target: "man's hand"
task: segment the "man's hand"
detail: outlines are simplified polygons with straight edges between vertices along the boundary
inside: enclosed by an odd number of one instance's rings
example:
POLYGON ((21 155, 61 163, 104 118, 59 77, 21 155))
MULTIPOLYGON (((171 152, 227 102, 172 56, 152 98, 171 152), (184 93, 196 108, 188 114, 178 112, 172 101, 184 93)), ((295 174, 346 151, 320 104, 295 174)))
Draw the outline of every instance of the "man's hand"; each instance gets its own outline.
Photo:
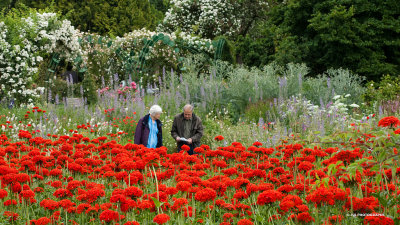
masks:
POLYGON ((192 144, 192 139, 190 137, 188 140, 187 138, 188 144, 192 144))
POLYGON ((178 136, 176 139, 176 141, 180 141, 180 137, 178 136))

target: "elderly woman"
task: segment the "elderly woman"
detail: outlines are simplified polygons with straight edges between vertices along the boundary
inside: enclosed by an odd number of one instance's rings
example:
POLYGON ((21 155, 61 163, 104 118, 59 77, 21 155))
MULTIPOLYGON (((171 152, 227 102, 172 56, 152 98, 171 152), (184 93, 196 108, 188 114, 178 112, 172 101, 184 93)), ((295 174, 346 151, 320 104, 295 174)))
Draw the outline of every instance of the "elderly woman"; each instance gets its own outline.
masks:
POLYGON ((134 140, 134 144, 141 144, 149 148, 157 148, 162 146, 162 124, 159 119, 162 112, 161 107, 157 105, 153 105, 150 109, 148 114, 139 120, 136 128, 134 140))

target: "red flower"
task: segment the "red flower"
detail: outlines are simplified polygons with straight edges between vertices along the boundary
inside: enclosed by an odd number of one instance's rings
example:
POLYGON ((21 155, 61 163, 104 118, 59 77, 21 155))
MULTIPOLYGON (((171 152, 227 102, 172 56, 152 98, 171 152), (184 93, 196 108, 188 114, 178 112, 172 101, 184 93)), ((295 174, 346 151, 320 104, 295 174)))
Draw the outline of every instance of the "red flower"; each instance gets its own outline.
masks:
POLYGON ((15 181, 22 183, 29 182, 30 180, 30 176, 28 174, 23 173, 15 175, 15 181))
POLYGON ((54 180, 51 184, 52 187, 57 188, 61 187, 62 186, 62 182, 57 180, 55 182, 54 180))
POLYGON ((32 137, 31 133, 28 131, 20 130, 18 135, 20 139, 24 138, 31 139, 32 137))
POLYGON ((287 212, 289 212, 287 211, 295 206, 295 203, 294 202, 289 200, 290 201, 282 201, 279 206, 282 211, 287 212))
POLYGON ((294 187, 288 184, 286 184, 281 186, 276 190, 278 191, 287 193, 291 192, 294 188, 294 187))
POLYGON ((125 170, 130 171, 136 168, 136 163, 132 161, 127 161, 123 162, 120 166, 120 168, 125 170))
POLYGON ((37 220, 34 220, 35 224, 36 225, 46 225, 52 222, 51 221, 50 219, 46 217, 43 217, 37 220))
POLYGON ((17 220, 19 216, 19 214, 9 211, 5 211, 3 214, 4 217, 8 217, 10 222, 17 220))
POLYGON ((235 216, 231 213, 225 213, 223 216, 225 222, 227 219, 233 218, 235 216))
POLYGON ((177 183, 176 188, 180 191, 185 192, 189 190, 192 186, 192 184, 190 182, 186 181, 181 181, 177 183))
POLYGON ((190 150, 190 147, 187 145, 183 145, 181 148, 182 151, 186 151, 186 152, 190 150))
POLYGON ((40 202, 40 206, 46 209, 50 210, 54 210, 58 208, 59 206, 58 202, 57 202, 53 200, 47 199, 45 199, 40 202))
POLYGON ((258 147, 263 145, 262 144, 262 143, 257 141, 253 143, 253 145, 258 147))
POLYGON ((20 183, 18 182, 16 183, 14 183, 11 188, 12 192, 15 193, 19 193, 22 189, 22 187, 20 183))
POLYGON ((237 225, 253 225, 253 221, 252 223, 249 219, 242 219, 238 221, 237 225))
POLYGON ((281 167, 277 167, 273 169, 273 173, 276 174, 286 173, 285 172, 285 170, 281 167))
POLYGON ((124 225, 140 225, 138 222, 134 221, 129 221, 123 224, 124 225))
POLYGON ((104 211, 100 214, 99 219, 103 221, 109 222, 114 220, 115 221, 119 221, 119 219, 120 217, 118 212, 110 210, 106 210, 104 211))
POLYGON ((197 192, 196 192, 195 196, 195 200, 197 201, 204 202, 215 199, 215 198, 217 194, 215 190, 210 188, 206 188, 201 190, 197 192))
POLYGON ((316 221, 315 220, 314 218, 310 216, 309 212, 305 212, 298 214, 296 219, 298 220, 296 221, 308 223, 312 221, 316 221))
POLYGON ((233 198, 240 200, 238 199, 247 199, 249 197, 248 194, 245 194, 247 193, 241 190, 239 190, 233 195, 233 198))
POLYGON ((76 208, 76 212, 79 214, 83 212, 91 207, 91 205, 87 203, 83 203, 77 206, 79 207, 76 208))
POLYGON ((132 186, 127 188, 124 191, 125 195, 131 197, 131 198, 134 197, 140 197, 143 195, 143 191, 140 188, 132 186))
POLYGON ((349 196, 345 204, 346 209, 350 210, 352 206, 353 207, 353 211, 361 213, 371 213, 375 211, 375 209, 379 207, 379 201, 377 198, 373 197, 366 197, 362 198, 352 197, 351 199, 349 196))
POLYGON ((299 205, 303 204, 303 202, 299 196, 295 195, 288 195, 282 199, 282 202, 289 201, 291 201, 295 203, 295 205, 299 205))
POLYGON ((378 216, 373 215, 371 216, 366 216, 364 219, 364 225, 393 225, 394 223, 393 219, 378 214, 378 216))
POLYGON ((44 189, 40 187, 36 187, 33 191, 37 193, 45 192, 44 191, 44 189))
POLYGON ((6 200, 3 204, 4 206, 17 205, 17 202, 14 200, 8 199, 10 200, 6 200))
POLYGON ((307 171, 311 170, 314 166, 313 164, 307 161, 303 161, 303 163, 302 161, 298 167, 298 168, 300 171, 304 170, 302 171, 307 171))
POLYGON ((384 127, 388 127, 388 126, 392 127, 396 127, 400 125, 400 122, 398 118, 393 116, 388 116, 390 117, 385 117, 381 119, 378 123, 378 126, 384 127))
POLYGON ((298 150, 302 149, 304 147, 300 144, 297 143, 293 145, 293 149, 298 150))
POLYGON ((398 129, 393 132, 396 134, 400 134, 400 129, 398 129))
POLYGON ((52 176, 56 176, 56 177, 60 175, 62 175, 62 171, 59 169, 55 169, 51 170, 49 174, 52 176))
POLYGON ((83 170, 82 166, 76 163, 71 163, 68 165, 68 169, 72 172, 82 172, 83 170))
POLYGON ((204 149, 200 147, 196 147, 194 150, 194 152, 199 153, 203 153, 206 151, 204 149))
POLYGON ((31 190, 23 190, 22 192, 21 190, 20 196, 21 196, 25 199, 29 199, 34 197, 35 195, 35 193, 31 190))
POLYGON ((272 203, 279 200, 283 198, 283 194, 279 191, 273 190, 267 190, 263 192, 257 197, 257 204, 259 205, 263 205, 267 204, 272 203))
POLYGON ((57 189, 53 194, 54 197, 58 198, 62 198, 71 197, 73 196, 71 192, 70 191, 66 189, 63 189, 59 188, 61 189, 57 189))
POLYGON ((173 206, 170 208, 173 210, 177 210, 184 206, 188 204, 188 200, 185 198, 177 198, 179 199, 175 199, 174 202, 173 206))
POLYGON ((71 191, 75 189, 80 186, 81 186, 81 182, 76 180, 73 180, 69 182, 67 186, 67 189, 71 191))
POLYGON ((332 215, 334 216, 330 216, 328 219, 330 223, 336 223, 340 224, 343 219, 343 216, 339 215, 332 215))
POLYGON ((213 160, 213 163, 211 163, 217 167, 224 168, 225 168, 229 165, 223 160, 218 161, 220 160, 213 160))
POLYGON ((315 203, 319 205, 323 203, 327 203, 330 205, 334 205, 335 200, 334 199, 334 193, 331 192, 331 191, 324 187, 320 187, 308 195, 306 198, 307 201, 315 203))
POLYGON ((163 224, 169 221, 170 219, 170 217, 166 214, 158 214, 160 215, 156 215, 153 220, 153 222, 157 223, 158 224, 163 224))
POLYGON ((60 208, 61 207, 65 209, 67 209, 71 207, 75 207, 76 205, 77 204, 67 199, 62 199, 64 200, 59 201, 60 208))
POLYGON ((219 141, 224 140, 224 137, 220 135, 218 136, 217 136, 213 139, 219 141))
POLYGON ((6 190, 2 189, 0 189, 0 199, 2 199, 8 196, 8 192, 6 190))

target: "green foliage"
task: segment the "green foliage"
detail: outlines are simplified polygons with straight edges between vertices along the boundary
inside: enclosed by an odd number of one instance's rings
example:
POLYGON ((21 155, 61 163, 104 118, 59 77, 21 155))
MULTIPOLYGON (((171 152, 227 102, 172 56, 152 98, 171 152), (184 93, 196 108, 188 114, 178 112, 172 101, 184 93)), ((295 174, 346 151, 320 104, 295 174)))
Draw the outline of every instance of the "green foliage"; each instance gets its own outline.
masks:
POLYGON ((17 0, 3 0, 1 1, 0 2, 0 11, 8 12, 8 11, 14 7, 15 7, 16 1, 17 0))
POLYGON ((89 104, 95 104, 97 101, 97 87, 95 82, 91 74, 85 74, 82 84, 84 95, 84 96, 87 100, 89 104))
POLYGON ((269 43, 274 42, 272 59, 283 65, 289 62, 304 62, 310 67, 313 75, 321 73, 329 68, 347 68, 358 74, 365 76, 369 79, 377 80, 381 74, 398 74, 400 70, 399 52, 400 42, 399 28, 400 26, 398 2, 394 0, 384 1, 375 0, 371 1, 364 0, 360 1, 334 0, 290 0, 272 8, 268 13, 269 20, 263 25, 264 42, 269 43))
POLYGON ((167 12, 170 4, 170 0, 149 0, 150 4, 154 6, 156 10, 157 10, 164 14, 167 12))
POLYGON ((236 46, 236 57, 237 63, 244 64, 251 67, 255 66, 257 67, 261 67, 267 64, 272 61, 272 57, 271 57, 274 52, 272 38, 260 38, 258 37, 253 39, 249 34, 244 37, 240 35, 236 41, 235 40, 236 46))
POLYGON ((83 31, 89 31, 101 34, 107 34, 115 36, 121 36, 133 30, 143 28, 154 29, 159 21, 162 20, 163 16, 162 12, 158 11, 149 1, 135 0, 121 1, 115 0, 103 1, 105 0, 85 1, 49 0, 15 0, 19 3, 22 3, 30 7, 39 9, 43 9, 51 5, 55 11, 61 12, 65 17, 71 21, 73 25, 83 31))
POLYGON ((367 90, 363 96, 365 101, 370 103, 374 101, 378 101, 379 102, 385 100, 394 100, 398 98, 399 97, 400 89, 400 76, 396 76, 384 75, 380 81, 376 83, 373 81, 368 82, 366 86, 367 90))
POLYGON ((61 79, 55 79, 50 87, 51 93, 57 94, 59 97, 59 99, 62 99, 63 97, 67 97, 68 93, 68 89, 67 82, 65 80, 61 79))
MULTIPOLYGON (((200 4, 209 4, 209 1, 189 1, 183 4, 191 7, 185 8, 179 3, 177 7, 168 0, 131 0, 123 1, 113 0, 109 1, 99 0, 88 1, 46 0, 5 0, 0 2, 0 8, 7 12, 14 7, 24 7, 20 4, 39 9, 47 8, 60 13, 82 31, 89 31, 103 35, 121 36, 133 30, 144 28, 154 30, 164 16, 168 10, 176 13, 169 25, 163 24, 171 31, 180 30, 210 38, 223 38, 225 42, 221 60, 262 68, 274 61, 283 66, 289 63, 305 63, 311 70, 310 75, 315 76, 322 73, 330 68, 345 68, 370 80, 378 81, 382 74, 399 74, 400 70, 400 29, 399 8, 396 0, 381 1, 377 0, 368 1, 364 0, 307 0, 265 1, 243 0, 226 2, 232 9, 219 6, 202 8, 200 4)), ((156 60, 159 64, 153 66, 159 70, 162 66, 163 61, 156 60)))
MULTIPOLYGON (((262 70, 255 68, 249 68, 242 66, 234 66, 226 62, 219 61, 212 67, 204 67, 202 58, 196 56, 184 63, 188 66, 182 75, 182 80, 175 76, 167 76, 167 80, 163 81, 162 88, 170 93, 161 97, 163 102, 167 102, 168 107, 174 108, 178 103, 192 102, 199 106, 201 111, 208 112, 213 111, 217 116, 221 111, 227 110, 232 122, 238 122, 240 118, 250 116, 250 119, 258 121, 260 114, 257 107, 245 110, 250 105, 275 99, 279 99, 283 100, 295 95, 302 93, 315 99, 316 104, 320 104, 320 97, 328 92, 330 100, 333 97, 332 90, 326 91, 326 83, 327 75, 323 75, 323 79, 319 79, 318 87, 311 86, 317 82, 307 81, 311 78, 303 78, 308 74, 309 70, 304 64, 288 64, 285 68, 275 64, 266 65, 262 70), (313 88, 325 91, 321 92, 315 91, 308 95, 305 90, 313 88)), ((359 98, 361 89, 356 75, 349 75, 349 72, 344 70, 330 70, 327 73, 338 92, 337 94, 349 94, 354 95, 354 99, 359 98), (340 81, 347 82, 346 84, 339 85, 340 81)), ((261 116, 267 121, 273 118, 266 118, 264 107, 261 116)), ((329 101, 326 98, 325 104, 329 101)))
POLYGON ((218 136, 219 135, 223 132, 223 127, 220 125, 223 124, 229 127, 229 123, 227 124, 223 123, 223 121, 217 120, 215 119, 217 118, 209 118, 207 115, 206 118, 201 122, 203 122, 203 126, 207 129, 204 129, 204 133, 202 139, 202 144, 205 144, 211 146, 215 143, 214 137, 218 136))
POLYGON ((234 58, 235 53, 235 49, 232 42, 226 37, 222 36, 215 37, 214 42, 222 41, 221 45, 223 45, 222 49, 219 51, 221 51, 221 55, 219 59, 230 63, 235 63, 235 56, 234 58))
POLYGON ((20 4, 17 8, 12 8, 5 13, 5 11, 0 13, 1 34, 0 41, 0 70, 2 74, 0 77, 2 88, 0 95, 0 99, 15 99, 15 103, 19 105, 29 104, 33 104, 35 100, 39 99, 39 95, 40 89, 35 89, 39 86, 35 84, 38 80, 42 84, 40 87, 48 86, 43 82, 49 79, 50 73, 54 73, 54 67, 42 68, 44 73, 40 74, 37 73, 39 67, 45 63, 51 64, 55 59, 59 63, 58 57, 62 57, 69 61, 76 54, 73 50, 76 46, 73 40, 72 33, 74 30, 69 26, 68 22, 58 20, 57 14, 53 13, 46 13, 47 9, 38 11, 20 4), (51 53, 58 56, 55 58, 51 58, 51 53), (59 40, 61 32, 63 34, 62 41, 59 40))
POLYGON ((343 95, 350 94, 348 99, 349 103, 355 103, 360 104, 362 100, 362 96, 365 91, 365 89, 362 84, 364 78, 356 75, 347 70, 340 69, 334 70, 335 69, 330 69, 323 74, 313 78, 309 78, 305 80, 304 85, 304 96, 314 104, 321 104, 325 104, 329 103, 335 95, 343 95))
POLYGON ((307 77, 310 69, 303 64, 289 64, 284 67, 274 64, 270 64, 266 66, 261 70, 256 68, 248 68, 244 66, 234 66, 226 62, 218 61, 213 67, 204 67, 204 60, 198 56, 186 60, 187 69, 181 74, 182 80, 176 76, 167 76, 167 80, 163 81, 162 89, 170 93, 161 97, 163 102, 166 102, 171 111, 175 106, 179 107, 186 102, 194 103, 199 106, 200 110, 204 112, 209 112, 213 111, 217 116, 222 111, 228 111, 232 122, 236 123, 244 117, 256 123, 261 116, 266 121, 276 120, 276 109, 269 109, 269 104, 263 106, 263 103, 288 99, 299 94, 309 100, 315 105, 320 105, 322 99, 322 105, 326 105, 331 102, 335 95, 347 95, 345 104, 356 104, 361 105, 361 96, 364 92, 362 85, 362 78, 353 74, 347 70, 340 69, 336 70, 332 69, 327 71, 316 78, 307 77), (265 114, 270 111, 270 115, 265 114))
POLYGON ((379 110, 390 115, 394 114, 400 111, 400 76, 394 76, 386 75, 378 82, 371 81, 367 83, 365 92, 363 96, 363 99, 368 107, 372 110, 375 111, 379 110))
POLYGON ((273 110, 273 107, 271 107, 271 101, 259 101, 259 102, 252 104, 251 104, 247 106, 245 111, 244 116, 248 121, 256 123, 258 122, 261 117, 264 121, 268 121, 268 117, 267 112, 270 112, 268 111, 273 110))
POLYGON ((126 34, 123 38, 114 38, 98 35, 86 35, 80 41, 81 49, 85 52, 87 57, 86 64, 89 73, 93 74, 95 80, 98 86, 103 85, 102 75, 104 79, 104 85, 108 86, 110 83, 109 77, 118 74, 119 81, 131 79, 136 82, 140 82, 140 85, 146 86, 155 83, 160 75, 163 67, 168 70, 172 69, 176 71, 185 70, 185 58, 190 57, 194 54, 201 54, 205 59, 204 64, 208 66, 212 64, 214 49, 222 49, 223 45, 218 47, 213 48, 217 41, 212 41, 181 33, 157 33, 143 29, 126 34))

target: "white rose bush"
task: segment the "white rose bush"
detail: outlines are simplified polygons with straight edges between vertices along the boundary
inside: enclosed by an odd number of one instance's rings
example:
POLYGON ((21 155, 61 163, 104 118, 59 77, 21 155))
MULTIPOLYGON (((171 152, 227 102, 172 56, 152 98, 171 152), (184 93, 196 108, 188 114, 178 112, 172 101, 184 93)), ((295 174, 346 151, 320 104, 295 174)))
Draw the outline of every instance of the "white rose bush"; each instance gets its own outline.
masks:
POLYGON ((256 0, 243 0, 239 1, 225 0, 200 0, 196 1, 190 0, 171 0, 170 2, 171 6, 166 14, 162 24, 157 28, 161 31, 174 31, 178 28, 184 32, 197 34, 202 37, 211 38, 222 35, 232 37, 240 34, 244 36, 254 22, 255 18, 262 16, 262 10, 269 6, 266 1, 256 0))
POLYGON ((0 99, 7 99, 21 106, 33 106, 33 102, 37 99, 44 88, 32 86, 33 80, 33 76, 38 73, 38 67, 45 57, 53 53, 57 53, 68 61, 71 61, 81 54, 78 39, 79 31, 74 28, 68 20, 59 20, 57 14, 53 13, 39 13, 35 12, 24 18, 13 19, 10 17, 5 18, 4 21, 0 21, 0 89, 0 99))
MULTIPOLYGON (((202 38, 183 32, 155 32, 144 29, 133 31, 121 37, 111 38, 89 33, 81 32, 73 27, 69 20, 61 20, 56 13, 45 13, 31 12, 26 17, 8 16, 0 20, 0 100, 9 104, 33 107, 34 103, 53 82, 57 78, 54 74, 50 76, 39 72, 40 63, 49 63, 46 59, 52 60, 53 55, 58 60, 69 62, 76 67, 87 68, 98 85, 101 83, 101 76, 109 77, 119 73, 122 77, 135 76, 127 68, 137 66, 141 52, 145 51, 142 61, 146 61, 151 66, 158 62, 160 67, 167 65, 174 67, 183 61, 183 57, 190 53, 190 49, 210 55, 214 53, 214 47, 211 40, 202 38), (153 40, 156 35, 161 38, 145 49, 147 42, 153 40), (35 80, 45 81, 46 87, 39 87, 35 84, 35 80)), ((55 72, 49 68, 50 73, 55 72)))
POLYGON ((120 80, 129 76, 133 77, 135 72, 139 72, 143 75, 142 71, 137 71, 140 62, 145 63, 148 67, 155 68, 170 67, 175 68, 178 64, 183 63, 183 58, 194 51, 194 53, 214 54, 214 49, 213 42, 209 39, 202 38, 182 32, 174 32, 172 33, 152 31, 145 29, 135 30, 120 37, 113 38, 87 33, 82 34, 84 38, 81 43, 81 47, 83 54, 83 62, 88 68, 89 72, 94 73, 98 73, 96 77, 96 82, 100 84, 102 75, 106 80, 118 73, 120 80))

